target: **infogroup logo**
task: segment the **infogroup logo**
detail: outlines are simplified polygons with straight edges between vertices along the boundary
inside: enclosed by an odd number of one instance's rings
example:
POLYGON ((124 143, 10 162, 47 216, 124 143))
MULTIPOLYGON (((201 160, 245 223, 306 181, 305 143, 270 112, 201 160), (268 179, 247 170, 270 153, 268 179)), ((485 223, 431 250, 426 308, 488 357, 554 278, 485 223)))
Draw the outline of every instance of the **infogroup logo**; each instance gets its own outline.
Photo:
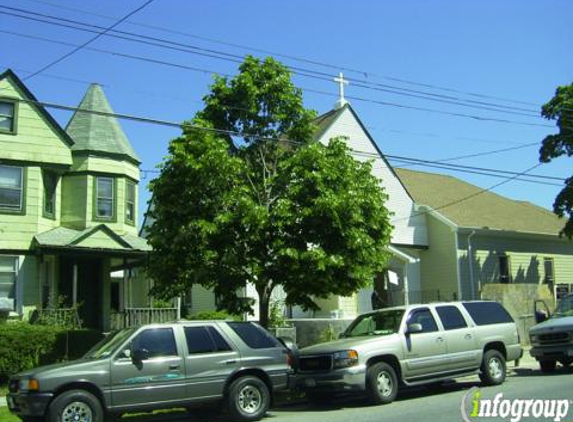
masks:
POLYGON ((496 394, 493 399, 487 399, 482 397, 482 393, 479 388, 473 387, 463 396, 461 406, 461 413, 462 419, 466 422, 474 422, 491 418, 505 419, 511 422, 521 422, 523 418, 547 421, 559 422, 568 414, 570 406, 573 402, 567 399, 505 399, 503 393, 496 394))

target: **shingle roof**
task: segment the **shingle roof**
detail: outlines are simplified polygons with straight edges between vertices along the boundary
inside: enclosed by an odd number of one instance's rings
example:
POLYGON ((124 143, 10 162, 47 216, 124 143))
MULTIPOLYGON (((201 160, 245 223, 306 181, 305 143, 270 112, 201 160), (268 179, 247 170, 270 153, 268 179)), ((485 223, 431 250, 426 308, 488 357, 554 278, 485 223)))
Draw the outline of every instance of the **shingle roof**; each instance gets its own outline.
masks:
POLYGON ((42 247, 53 247, 62 248, 60 247, 95 249, 110 249, 110 247, 110 242, 102 242, 100 247, 90 242, 90 247, 82 246, 83 241, 98 232, 103 231, 113 240, 117 243, 117 246, 111 249, 124 250, 139 251, 143 252, 152 250, 145 239, 127 234, 121 236, 104 224, 82 230, 75 230, 63 227, 59 227, 36 235, 35 239, 38 245, 42 247))
POLYGON ((345 107, 340 108, 331 110, 315 118, 313 122, 318 128, 314 134, 314 139, 318 141, 322 135, 330 126, 343 111, 345 107))
MULTIPOLYGON (((73 151, 87 151, 97 153, 106 153, 125 157, 139 164, 140 160, 135 152, 116 118, 112 116, 101 115, 79 111, 76 111, 67 126, 66 131, 75 142, 72 148, 73 151)), ((97 84, 91 84, 78 108, 108 113, 114 113, 105 95, 101 86, 97 84)))
POLYGON ((485 228, 500 230, 557 235, 564 226, 564 221, 548 210, 528 202, 513 200, 491 192, 482 192, 482 188, 468 183, 451 176, 403 169, 395 169, 399 177, 406 186, 417 204, 426 205, 443 215, 460 227, 485 228))

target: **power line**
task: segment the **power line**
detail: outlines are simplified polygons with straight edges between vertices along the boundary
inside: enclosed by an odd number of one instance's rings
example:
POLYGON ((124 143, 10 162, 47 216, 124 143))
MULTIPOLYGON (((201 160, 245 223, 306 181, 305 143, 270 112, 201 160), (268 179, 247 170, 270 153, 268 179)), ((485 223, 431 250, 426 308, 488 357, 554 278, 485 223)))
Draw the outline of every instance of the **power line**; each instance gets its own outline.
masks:
MULTIPOLYGON (((216 128, 202 127, 185 122, 181 123, 151 118, 111 112, 106 112, 74 107, 53 103, 38 101, 21 99, 17 99, 18 102, 39 105, 45 107, 69 111, 80 112, 139 122, 159 125, 183 129, 188 128, 222 134, 230 136, 239 136, 247 138, 271 141, 277 141, 299 145, 303 143, 283 138, 276 138, 247 133, 239 131, 234 131, 216 128)), ((414 162, 423 165, 444 168, 450 170, 466 171, 471 173, 477 171, 501 174, 507 174, 518 177, 522 174, 509 171, 485 168, 451 164, 441 163, 437 161, 425 160, 408 157, 389 155, 384 155, 387 159, 401 160, 410 163, 414 162)), ((358 150, 352 150, 352 154, 369 158, 378 159, 382 159, 379 154, 371 152, 358 150)), ((553 180, 564 181, 565 179, 553 176, 537 175, 528 174, 527 177, 545 180, 553 180)), ((532 181, 527 179, 519 179, 523 181, 532 181)))
MULTIPOLYGON (((535 110, 497 104, 489 102, 462 99, 448 95, 437 94, 377 83, 348 78, 357 88, 368 89, 414 98, 465 107, 536 118, 540 118, 539 112, 535 110)), ((244 60, 244 56, 233 54, 218 50, 209 49, 146 35, 125 31, 114 30, 104 35, 125 40, 168 49, 239 63, 244 60)), ((0 12, 2 14, 52 25, 88 32, 97 33, 103 27, 84 22, 7 6, 0 5, 1 8, 42 17, 40 18, 8 12, 0 12), (59 21, 55 22, 41 18, 46 18, 59 21), (82 27, 75 26, 80 24, 82 27), (59 22, 67 22, 64 24, 59 22)), ((289 66, 289 68, 294 74, 330 82, 332 77, 330 74, 307 69, 289 66)))
MULTIPOLYGON (((506 124, 510 124, 540 127, 548 127, 553 128, 553 125, 542 124, 490 117, 438 110, 429 108, 413 106, 392 102, 383 101, 354 96, 346 96, 347 99, 390 107, 428 112, 438 114, 472 119, 478 121, 486 121, 506 124)), ((195 67, 156 59, 97 48, 86 47, 85 50, 108 54, 125 58, 161 65, 192 71, 211 74, 217 74, 225 76, 231 76, 231 75, 207 69, 195 67)), ((72 45, 74 44, 31 35, 18 33, 13 31, 0 30, 0 33, 4 33, 16 36, 64 45, 72 45)), ((330 92, 307 88, 302 87, 303 91, 334 97, 338 95, 330 92)))
MULTIPOLYGON (((371 72, 363 70, 327 63, 298 56, 290 55, 273 51, 221 40, 189 33, 159 26, 130 21, 126 22, 131 25, 155 30, 218 44, 257 52, 285 58, 338 71, 351 72, 355 74, 360 75, 367 79, 374 77, 390 80, 406 84, 461 94, 481 98, 487 98, 512 103, 528 105, 539 107, 536 103, 522 101, 495 96, 459 90, 427 83, 423 83, 385 75, 381 75, 371 72)), ((92 12, 82 9, 64 6, 41 0, 25 0, 33 3, 47 5, 59 9, 72 11, 76 13, 108 19, 117 19, 114 17, 92 12)))
POLYGON ((147 0, 144 4, 129 13, 120 19, 112 25, 106 28, 101 32, 96 35, 85 42, 79 45, 71 51, 44 66, 25 78, 25 80, 28 80, 68 58, 82 49, 86 47, 93 42, 129 18, 146 7, 150 4, 156 0, 147 0))

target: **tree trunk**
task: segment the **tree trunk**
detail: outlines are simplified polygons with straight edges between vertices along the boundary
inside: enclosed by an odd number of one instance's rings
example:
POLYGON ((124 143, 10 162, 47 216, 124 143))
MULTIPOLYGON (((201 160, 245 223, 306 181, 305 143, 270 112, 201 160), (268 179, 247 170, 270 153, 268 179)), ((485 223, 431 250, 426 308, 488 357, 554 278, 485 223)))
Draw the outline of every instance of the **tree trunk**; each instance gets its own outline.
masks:
POLYGON ((269 320, 269 309, 270 295, 267 291, 267 289, 263 289, 263 291, 259 293, 259 324, 266 329, 268 328, 269 320))

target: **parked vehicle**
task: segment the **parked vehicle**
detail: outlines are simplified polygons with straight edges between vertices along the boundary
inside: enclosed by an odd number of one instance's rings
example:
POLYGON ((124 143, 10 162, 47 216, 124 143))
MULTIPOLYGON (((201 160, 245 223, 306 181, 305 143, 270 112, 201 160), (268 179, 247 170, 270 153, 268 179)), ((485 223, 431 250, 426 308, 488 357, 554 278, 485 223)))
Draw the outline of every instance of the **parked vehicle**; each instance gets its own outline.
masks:
POLYGON ((536 301, 535 306, 535 317, 538 324, 530 328, 529 332, 531 347, 530 354, 538 361, 542 372, 551 372, 555 370, 557 361, 565 367, 573 363, 573 294, 561 298, 557 304, 553 314, 550 313, 546 304, 541 301, 536 301))
POLYGON ((326 393, 339 392, 365 392, 373 403, 380 404, 392 402, 396 397, 400 385, 418 385, 438 382, 478 373, 483 383, 489 385, 501 384, 506 378, 506 361, 520 359, 522 353, 516 324, 506 310, 497 302, 485 301, 424 304, 389 308, 361 315, 354 320, 339 339, 301 349, 299 359, 299 369, 296 375, 296 386, 305 391, 311 401, 324 399, 326 393))
POLYGON ((25 421, 35 421, 44 416, 50 422, 86 421, 100 422, 129 411, 144 411, 167 407, 182 407, 223 400, 232 418, 248 421, 260 419, 268 409, 275 391, 288 388, 289 358, 286 348, 260 326, 247 322, 213 321, 196 321, 149 325, 138 328, 124 329, 111 334, 79 360, 37 368, 17 375, 10 379, 8 399, 9 410, 25 421))

